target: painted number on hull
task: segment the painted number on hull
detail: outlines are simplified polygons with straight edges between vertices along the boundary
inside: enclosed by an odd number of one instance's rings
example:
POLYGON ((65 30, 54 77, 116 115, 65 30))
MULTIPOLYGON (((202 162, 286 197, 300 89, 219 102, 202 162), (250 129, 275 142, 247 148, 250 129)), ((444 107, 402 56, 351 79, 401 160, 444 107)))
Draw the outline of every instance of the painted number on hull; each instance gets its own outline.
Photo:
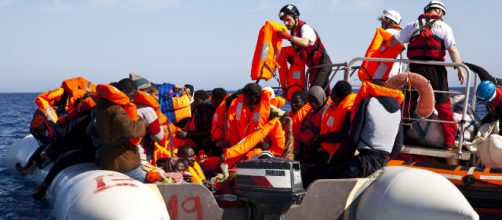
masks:
POLYGON ((203 220, 203 211, 201 203, 201 200, 199 196, 195 196, 189 197, 182 201, 180 205, 177 195, 172 195, 169 199, 167 204, 168 210, 168 212, 171 218, 171 220, 178 220, 179 214, 184 217, 187 213, 188 214, 196 213, 196 219, 199 220, 203 220), (182 207, 181 208, 184 213, 178 213, 178 207, 182 207))
POLYGON ((107 175, 102 175, 95 177, 96 184, 96 189, 93 193, 98 193, 103 191, 107 189, 119 186, 123 186, 138 187, 134 181, 136 181, 130 177, 126 177, 122 175, 112 174, 105 174, 107 175))

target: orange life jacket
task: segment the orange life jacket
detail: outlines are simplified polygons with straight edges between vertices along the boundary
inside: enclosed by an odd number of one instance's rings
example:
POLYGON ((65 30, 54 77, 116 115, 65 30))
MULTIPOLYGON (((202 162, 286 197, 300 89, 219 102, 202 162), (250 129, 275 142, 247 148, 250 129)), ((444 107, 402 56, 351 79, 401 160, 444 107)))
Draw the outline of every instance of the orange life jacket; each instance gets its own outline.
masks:
POLYGON ((354 109, 351 114, 351 121, 353 120, 359 104, 362 100, 368 97, 388 96, 396 99, 400 105, 401 105, 404 99, 404 94, 399 90, 389 88, 377 85, 368 81, 364 81, 354 101, 354 103, 352 109, 354 109))
POLYGON ((279 67, 279 79, 283 93, 287 100, 291 100, 291 96, 295 91, 299 90, 303 90, 305 86, 305 62, 296 53, 293 47, 289 46, 287 47, 283 47, 277 60, 279 67), (291 60, 291 63, 287 62, 291 60))
POLYGON ((47 119, 55 123, 57 122, 58 118, 58 116, 56 112, 52 106, 56 105, 60 100, 64 92, 64 88, 56 88, 58 89, 51 90, 43 93, 37 96, 35 100, 36 105, 37 105, 39 110, 45 115, 47 119))
POLYGON ((286 100, 280 96, 276 96, 270 100, 272 106, 273 105, 277 107, 280 108, 284 106, 286 102, 286 100))
MULTIPOLYGON (((346 96, 337 106, 333 101, 329 106, 324 115, 322 119, 321 128, 320 133, 321 135, 339 131, 348 111, 351 111, 356 97, 356 94, 353 93, 346 96)), ((331 155, 333 155, 338 150, 341 144, 339 143, 331 143, 321 142, 321 148, 331 155)))
MULTIPOLYGON (((268 121, 270 113, 270 105, 271 95, 270 91, 266 90, 262 90, 261 93, 260 101, 256 108, 252 112, 248 106, 244 105, 244 96, 242 96, 242 102, 238 100, 235 112, 235 117, 233 123, 229 123, 229 130, 236 131, 238 136, 238 140, 240 140, 264 125, 268 121)), ((237 143, 229 143, 232 145, 237 143)))
POLYGON ((276 60, 280 50, 282 46, 282 39, 277 36, 277 31, 287 31, 286 26, 272 21, 266 21, 265 25, 260 29, 258 38, 252 63, 251 72, 250 76, 252 80, 257 80, 262 79, 269 80, 272 76, 277 66, 276 60))
POLYGON ((307 102, 305 105, 301 107, 298 111, 289 115, 292 119, 292 127, 293 135, 295 139, 294 146, 295 150, 296 148, 297 150, 300 143, 301 130, 302 122, 312 109, 311 105, 307 102))
MULTIPOLYGON (((131 102, 127 96, 122 92, 116 88, 110 85, 104 84, 98 84, 96 88, 97 92, 99 98, 103 98, 115 104, 120 106, 125 110, 131 120, 138 120, 139 118, 137 114, 137 108, 135 104, 131 102)), ((141 138, 130 138, 129 141, 132 144, 136 146, 140 144, 141 142, 141 138)))
POLYGON ((72 120, 77 116, 84 112, 86 112, 88 111, 96 105, 96 104, 93 98, 92 97, 88 97, 79 102, 77 106, 71 110, 65 115, 59 118, 59 121, 63 121, 63 123, 67 123, 72 120))
POLYGON ((162 125, 166 125, 167 121, 167 119, 165 115, 161 112, 160 105, 156 99, 154 97, 147 93, 143 91, 138 91, 134 99, 134 103, 150 107, 154 110, 158 118, 160 124, 162 125))
POLYGON ((191 108, 190 101, 191 99, 189 95, 185 94, 181 95, 183 96, 177 97, 172 97, 172 103, 174 110, 175 117, 177 122, 181 121, 183 119, 192 117, 191 112, 191 108))
POLYGON ((180 129, 172 123, 168 121, 166 116, 162 113, 160 105, 154 97, 147 93, 142 91, 138 91, 136 96, 134 100, 136 104, 139 104, 151 107, 155 112, 158 118, 160 125, 164 128, 163 131, 165 135, 165 140, 161 143, 154 142, 154 150, 152 159, 151 163, 155 164, 158 159, 165 158, 171 158, 170 151, 170 142, 173 141, 173 148, 176 149, 180 146, 184 144, 184 141, 176 137, 175 136, 176 132, 180 130, 180 129), (167 126, 169 126, 171 133, 169 133, 167 126))
MULTIPOLYGON (((377 28, 374 37, 365 54, 365 57, 380 58, 391 58, 395 59, 399 54, 402 50, 403 46, 402 44, 397 44, 392 47, 385 47, 383 43, 392 39, 393 35, 387 31, 381 28, 377 28)), ((358 76, 361 81, 370 80, 368 81, 378 80, 383 81, 387 80, 390 72, 394 63, 392 62, 385 62, 363 61, 360 68, 359 67, 358 76)))
POLYGON ((222 101, 216 109, 213 115, 211 129, 211 137, 212 141, 216 142, 225 140, 226 132, 228 128, 227 125, 227 113, 225 99, 230 96, 228 95, 224 97, 222 101))
POLYGON ((239 132, 237 129, 236 121, 235 119, 236 115, 237 107, 240 106, 244 105, 244 95, 240 94, 237 98, 233 99, 227 111, 227 118, 226 122, 227 124, 227 128, 226 135, 228 139, 230 145, 233 145, 237 143, 242 139, 239 134, 239 132))
POLYGON ((41 94, 36 98, 35 102, 40 110, 47 115, 48 119, 54 122, 57 122, 58 118, 57 114, 53 106, 58 105, 60 101, 65 101, 64 110, 69 113, 75 106, 75 102, 83 97, 86 93, 90 92, 94 92, 97 88, 93 84, 86 79, 82 77, 77 77, 69 79, 63 81, 61 87, 56 89, 45 92, 41 94), (61 100, 61 99, 65 93, 68 99, 65 100, 61 100))
POLYGON ((248 160, 254 155, 261 153, 263 150, 260 148, 255 148, 255 146, 268 136, 271 142, 270 152, 277 156, 282 156, 285 146, 285 138, 281 123, 278 118, 274 118, 257 130, 251 133, 244 138, 238 143, 227 149, 224 153, 225 162, 231 167, 237 162, 243 160, 248 160))
POLYGON ((83 77, 78 77, 69 79, 63 81, 61 86, 64 90, 68 97, 66 108, 67 111, 69 111, 74 107, 74 103, 79 99, 85 96, 86 93, 91 92, 95 92, 96 90, 96 86, 89 81, 83 77))

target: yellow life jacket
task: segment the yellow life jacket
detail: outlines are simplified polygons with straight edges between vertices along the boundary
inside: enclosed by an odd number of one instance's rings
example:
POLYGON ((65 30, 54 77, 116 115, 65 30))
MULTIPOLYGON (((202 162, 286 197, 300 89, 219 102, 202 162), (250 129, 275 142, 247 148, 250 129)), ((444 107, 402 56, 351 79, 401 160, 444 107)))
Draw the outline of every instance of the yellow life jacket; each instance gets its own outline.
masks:
POLYGON ((198 163, 195 160, 193 168, 192 166, 188 166, 188 170, 192 175, 192 182, 195 183, 201 184, 203 183, 202 180, 206 180, 206 178, 204 174, 202 169, 198 163))

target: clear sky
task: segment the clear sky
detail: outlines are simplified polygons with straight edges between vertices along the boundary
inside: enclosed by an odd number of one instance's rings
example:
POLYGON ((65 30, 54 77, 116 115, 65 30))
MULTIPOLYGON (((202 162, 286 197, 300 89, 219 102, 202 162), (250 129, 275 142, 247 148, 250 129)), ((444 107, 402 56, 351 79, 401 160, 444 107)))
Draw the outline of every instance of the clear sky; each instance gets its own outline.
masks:
MULTIPOLYGON (((289 2, 297 5, 301 13, 300 18, 306 21, 319 33, 334 63, 341 63, 363 55, 379 23, 376 19, 386 9, 398 10, 403 18, 402 25, 412 22, 422 11, 428 0, 305 0, 301 1, 237 0, 58 0, 0 0, 0 92, 34 92, 45 91, 59 86, 62 80, 70 77, 83 76, 95 83, 108 83, 126 77, 129 72, 138 72, 155 83, 168 82, 182 85, 189 82, 197 89, 211 89, 217 87, 236 90, 250 81, 249 73, 259 28, 268 20, 279 21, 277 15, 280 8, 289 2)), ((500 55, 501 45, 502 0, 443 0, 448 10, 445 20, 453 29, 459 51, 464 60, 483 66, 495 76, 502 78, 500 55)), ((452 86, 459 84, 456 75, 452 73, 450 80, 452 86)))

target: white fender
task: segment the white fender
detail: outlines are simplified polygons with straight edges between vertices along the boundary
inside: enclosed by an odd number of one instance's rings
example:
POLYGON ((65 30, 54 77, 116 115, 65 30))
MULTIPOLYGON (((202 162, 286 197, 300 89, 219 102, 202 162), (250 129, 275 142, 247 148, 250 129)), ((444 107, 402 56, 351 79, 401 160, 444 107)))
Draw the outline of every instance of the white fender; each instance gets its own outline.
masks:
POLYGON ((480 218, 463 195, 450 181, 438 174, 425 170, 403 167, 386 167, 381 174, 362 194, 357 208, 356 215, 356 220, 386 220, 399 219, 412 220, 435 219, 449 220, 468 219, 476 220, 480 218))
POLYGON ((15 165, 18 161, 24 166, 25 166, 29 158, 39 146, 37 141, 32 135, 28 135, 28 136, 16 141, 6 149, 5 158, 4 162, 7 169, 15 170, 15 165))
POLYGON ((491 134, 490 136, 480 144, 479 144, 477 148, 477 152, 479 156, 482 163, 489 167, 496 168, 502 168, 502 136, 501 136, 497 134, 491 134))
MULTIPOLYGON (((28 135, 28 136, 16 141, 11 145, 7 148, 4 160, 5 160, 5 168, 12 170, 16 170, 15 165, 19 162, 23 166, 25 166, 31 156, 37 149, 39 145, 36 139, 32 135, 28 135)), ((30 176, 35 182, 40 182, 44 179, 52 165, 52 163, 41 169, 35 169, 35 172, 30 176)))
POLYGON ((95 169, 95 165, 87 163, 73 166, 62 171, 51 186, 48 192, 54 202, 55 212, 56 219, 119 219, 123 220, 144 219, 159 219, 168 220, 169 217, 165 203, 150 189, 142 183, 118 172, 101 170, 90 170, 95 169))
MULTIPOLYGON (((47 197, 53 205, 56 219, 119 219, 123 220, 134 219, 159 219, 170 220, 165 202, 144 184, 118 172, 102 170, 98 170, 97 166, 91 163, 85 163, 72 166, 65 169, 59 173, 52 183, 47 192, 47 197)), ((5 158, 5 166, 9 169, 15 170, 15 163, 20 162, 23 166, 38 147, 38 142, 30 135, 8 146, 5 158)), ((36 169, 35 176, 41 177, 36 179, 41 180, 46 176, 49 166, 42 170, 36 169)))

